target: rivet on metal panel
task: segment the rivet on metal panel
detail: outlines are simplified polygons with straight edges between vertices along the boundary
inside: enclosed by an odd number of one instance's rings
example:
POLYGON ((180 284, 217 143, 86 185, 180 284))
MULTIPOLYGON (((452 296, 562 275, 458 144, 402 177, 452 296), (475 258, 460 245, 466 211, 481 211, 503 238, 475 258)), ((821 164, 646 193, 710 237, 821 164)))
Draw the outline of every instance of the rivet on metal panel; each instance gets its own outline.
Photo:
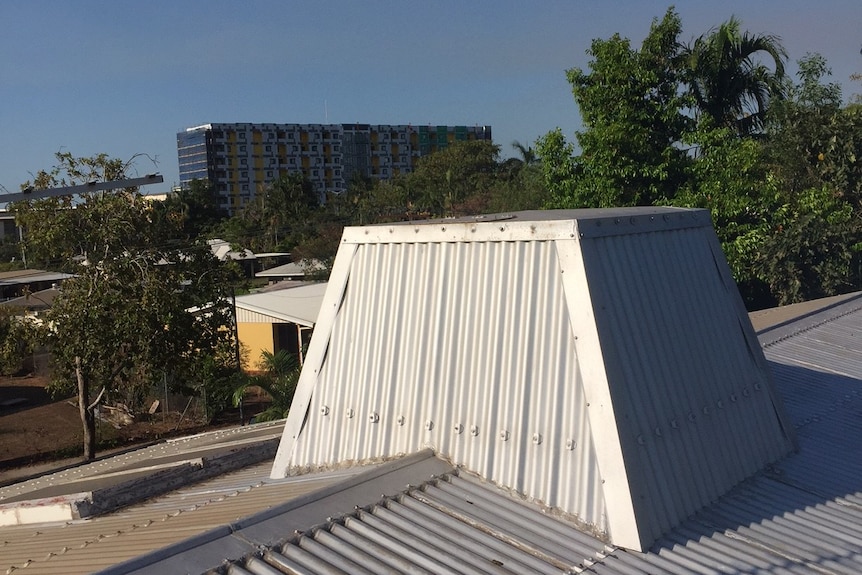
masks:
POLYGON ((474 233, 476 230, 476 226, 472 226, 471 228, 471 232, 474 233))
POLYGON ((393 228, 389 228, 389 233, 394 233, 394 229, 393 228))
POLYGON ((499 229, 502 233, 505 229, 502 225, 499 229))
POLYGON ((737 401, 737 397, 736 394, 731 394, 730 397, 731 402, 735 402, 737 401))
POLYGON ((461 434, 463 432, 464 428, 462 424, 459 423, 454 425, 454 430, 457 434, 461 434))
POLYGON ((329 407, 324 405, 320 408, 320 412, 323 416, 327 416, 329 413, 329 407))
POLYGON ((660 427, 656 427, 655 430, 655 435, 658 437, 662 437, 662 430, 660 427))
POLYGON ((345 413, 346 417, 349 419, 353 418, 355 414, 354 410, 352 408, 348 408, 345 413))
POLYGON ((744 387, 742 393, 744 397, 749 397, 750 395, 750 390, 746 387, 745 389, 744 387))
POLYGON ((445 226, 444 228, 443 226, 441 229, 442 232, 445 232, 446 230, 445 226))
POLYGON ((510 436, 509 432, 506 430, 501 430, 499 433, 499 438, 504 441, 508 441, 508 440, 510 436))
POLYGON ((615 218, 614 223, 618 225, 621 221, 620 218, 615 218))
POLYGON ((400 415, 397 419, 396 421, 399 426, 403 426, 406 420, 404 416, 402 415, 400 415))
POLYGON ((694 413, 690 411, 687 417, 688 417, 689 421, 694 422, 696 419, 696 417, 694 413))
POLYGON ((664 221, 669 221, 669 216, 666 214, 665 213, 662 217, 664 221))
POLYGON ((636 219, 635 217, 631 217, 630 220, 630 224, 635 225, 636 223, 636 219))
POLYGON ((425 423, 425 429, 428 431, 432 430, 434 426, 434 424, 432 420, 427 420, 425 423))
POLYGON ((538 433, 534 433, 532 437, 532 442, 537 445, 541 444, 543 440, 543 439, 542 435, 538 433))
POLYGON ((759 383, 755 383, 754 386, 753 386, 756 391, 760 391, 762 388, 761 384, 759 383))
POLYGON ((724 407, 723 401, 722 400, 718 400, 717 402, 717 406, 719 409, 723 409, 724 407))
POLYGON ((371 412, 369 415, 369 421, 373 423, 377 423, 379 420, 379 414, 376 412, 371 412))
POLYGON ((655 216, 650 216, 650 221, 654 221, 655 220, 655 216))
POLYGON ((704 406, 702 409, 702 411, 704 415, 708 415, 710 411, 709 406, 704 406))
POLYGON ((415 227, 414 230, 415 233, 419 233, 419 231, 420 231, 418 227, 415 227))
POLYGON ((476 436, 478 436, 479 432, 479 429, 477 425, 473 425, 470 427, 470 431, 471 435, 476 436))
POLYGON ((565 446, 567 450, 573 450, 577 447, 577 442, 570 438, 566 440, 565 446))
POLYGON ((638 444, 643 445, 645 444, 645 440, 643 436, 641 435, 640 434, 637 438, 637 440, 638 444))

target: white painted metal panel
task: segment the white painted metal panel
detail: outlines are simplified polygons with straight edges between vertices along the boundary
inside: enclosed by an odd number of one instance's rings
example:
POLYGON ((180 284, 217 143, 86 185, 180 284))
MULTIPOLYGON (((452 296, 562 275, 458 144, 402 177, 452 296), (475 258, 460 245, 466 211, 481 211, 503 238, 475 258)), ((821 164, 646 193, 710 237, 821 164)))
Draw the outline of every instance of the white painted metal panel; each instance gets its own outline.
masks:
POLYGON ((503 242, 366 244, 357 246, 342 307, 334 323, 328 354, 310 405, 310 416, 298 440, 292 466, 312 467, 383 458, 431 447, 493 482, 576 515, 601 533, 606 530, 605 506, 579 379, 577 359, 553 242, 503 242))
POLYGON ((302 377, 272 474, 388 459, 427 447, 500 486, 573 515, 595 532, 609 535, 614 543, 642 550, 675 525, 793 447, 793 438, 769 379, 764 360, 703 210, 629 209, 529 213, 462 221, 446 221, 352 228, 345 232, 324 309, 302 377))
POLYGON ((744 334, 748 318, 737 312, 737 292, 730 293, 721 277, 723 262, 715 262, 710 244, 710 227, 674 230, 656 234, 611 236, 582 241, 582 249, 615 412, 631 490, 644 543, 649 544, 679 522, 792 449, 792 440, 784 433, 780 413, 773 401, 768 373, 760 368, 763 356, 753 337, 744 334))

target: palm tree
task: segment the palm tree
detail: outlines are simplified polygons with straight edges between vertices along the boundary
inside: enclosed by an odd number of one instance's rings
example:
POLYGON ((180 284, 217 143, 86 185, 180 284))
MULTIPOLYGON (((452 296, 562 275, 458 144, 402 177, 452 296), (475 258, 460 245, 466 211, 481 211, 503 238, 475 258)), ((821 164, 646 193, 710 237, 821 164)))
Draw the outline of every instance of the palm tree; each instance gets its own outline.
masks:
POLYGON ((233 393, 233 402, 236 407, 240 404, 247 389, 253 386, 259 387, 270 396, 272 402, 268 408, 254 417, 255 422, 271 421, 287 417, 301 370, 301 366, 296 356, 284 350, 280 350, 274 353, 267 351, 263 351, 258 366, 263 374, 244 377, 233 393))
POLYGON ((690 88, 699 112, 711 118, 716 126, 733 128, 740 135, 752 135, 763 127, 765 114, 771 98, 784 98, 784 65, 787 55, 778 37, 770 35, 751 35, 747 32, 740 32, 740 21, 733 16, 729 21, 699 37, 686 49, 690 79, 690 88), (756 58, 761 54, 772 60, 773 71, 756 58))

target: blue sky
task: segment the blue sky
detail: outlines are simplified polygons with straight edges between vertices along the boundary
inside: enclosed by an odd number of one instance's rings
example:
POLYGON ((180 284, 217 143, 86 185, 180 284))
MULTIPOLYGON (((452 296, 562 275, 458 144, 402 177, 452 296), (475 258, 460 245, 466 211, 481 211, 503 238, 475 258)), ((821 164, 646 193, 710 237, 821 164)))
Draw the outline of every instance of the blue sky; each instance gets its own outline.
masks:
MULTIPOLYGON (((0 2, 0 185, 12 193, 37 170, 51 167, 58 149, 82 156, 103 152, 125 160, 142 153, 158 161, 156 166, 142 156, 136 164, 139 175, 158 171, 166 177, 163 191, 178 181, 175 132, 207 122, 259 122, 490 125, 504 156, 512 155, 512 140, 527 144, 558 126, 571 138, 580 123, 564 70, 588 65, 587 50, 593 38, 605 38, 617 32, 639 45, 653 18, 662 16, 669 4, 649 0, 561 1, 531 2, 509 0, 365 1, 222 0, 70 1, 0 2)), ((862 0, 702 1, 677 2, 686 41, 736 15, 749 32, 780 35, 793 63, 808 52, 824 54, 847 95, 862 92, 862 85, 849 82, 849 75, 862 70, 862 0)))

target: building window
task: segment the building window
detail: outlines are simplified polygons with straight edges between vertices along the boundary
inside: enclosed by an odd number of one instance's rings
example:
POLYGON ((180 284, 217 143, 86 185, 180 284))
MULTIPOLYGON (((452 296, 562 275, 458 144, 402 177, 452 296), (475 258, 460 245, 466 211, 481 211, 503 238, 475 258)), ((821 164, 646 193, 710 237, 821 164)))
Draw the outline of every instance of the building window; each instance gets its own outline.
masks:
POLYGON ((240 139, 246 140, 246 133, 244 132, 240 132, 239 135, 240 139))
POLYGON ((248 191, 248 184, 242 184, 242 191, 248 191))
POLYGON ((272 150, 272 146, 270 145, 266 145, 265 147, 265 151, 267 152, 271 152, 272 150))
POLYGON ((248 172, 246 171, 242 171, 240 174, 240 178, 243 179, 247 179, 248 177, 248 172))
POLYGON ((239 147, 239 151, 242 152, 246 152, 246 146, 244 145, 240 145, 239 147))
POLYGON ((240 164, 243 165, 247 165, 247 159, 244 158, 240 160, 240 164))
POLYGON ((271 178, 273 177, 273 173, 272 171, 268 171, 266 172, 267 178, 271 178))

